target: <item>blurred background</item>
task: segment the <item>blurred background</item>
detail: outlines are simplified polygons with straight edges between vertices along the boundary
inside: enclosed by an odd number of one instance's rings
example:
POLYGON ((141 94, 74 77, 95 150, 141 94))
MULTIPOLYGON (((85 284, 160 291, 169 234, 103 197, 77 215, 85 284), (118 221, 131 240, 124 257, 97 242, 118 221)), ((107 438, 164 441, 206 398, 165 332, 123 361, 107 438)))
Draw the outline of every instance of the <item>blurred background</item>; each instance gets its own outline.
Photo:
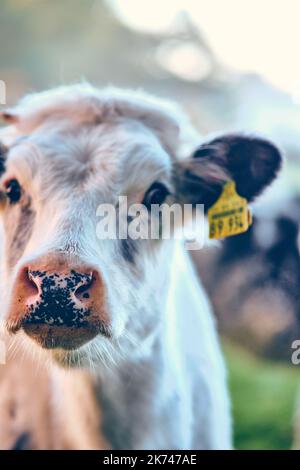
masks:
POLYGON ((300 260, 299 256, 300 190, 300 62, 298 58, 300 5, 298 0, 225 0, 169 0, 148 2, 137 0, 0 0, 0 79, 6 83, 7 104, 11 105, 25 93, 87 79, 97 86, 110 84, 133 88, 141 88, 158 95, 176 100, 185 108, 202 134, 232 130, 257 131, 274 140, 285 151, 286 163, 281 177, 253 208, 254 224, 247 233, 227 239, 220 245, 214 244, 194 254, 197 267, 214 306, 223 340, 229 371, 229 379, 233 402, 235 446, 241 449, 285 449, 293 446, 300 447, 300 417, 297 404, 300 393, 300 366, 291 364, 292 342, 300 337, 300 260))

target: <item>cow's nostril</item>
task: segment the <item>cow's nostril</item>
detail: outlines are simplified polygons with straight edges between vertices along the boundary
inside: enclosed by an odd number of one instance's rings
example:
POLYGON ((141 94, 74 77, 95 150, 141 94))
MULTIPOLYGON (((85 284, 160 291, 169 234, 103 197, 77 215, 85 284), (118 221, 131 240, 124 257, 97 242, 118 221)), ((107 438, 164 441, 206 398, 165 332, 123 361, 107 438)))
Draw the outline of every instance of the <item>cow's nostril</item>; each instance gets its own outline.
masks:
POLYGON ((25 287, 26 285, 27 295, 30 296, 35 295, 40 293, 40 287, 38 282, 32 274, 29 268, 24 268, 23 275, 23 279, 25 287))
POLYGON ((74 293, 77 299, 81 301, 83 301, 85 299, 89 299, 90 297, 90 292, 89 292, 94 282, 94 278, 93 274, 92 274, 85 279, 84 279, 76 289, 74 293))

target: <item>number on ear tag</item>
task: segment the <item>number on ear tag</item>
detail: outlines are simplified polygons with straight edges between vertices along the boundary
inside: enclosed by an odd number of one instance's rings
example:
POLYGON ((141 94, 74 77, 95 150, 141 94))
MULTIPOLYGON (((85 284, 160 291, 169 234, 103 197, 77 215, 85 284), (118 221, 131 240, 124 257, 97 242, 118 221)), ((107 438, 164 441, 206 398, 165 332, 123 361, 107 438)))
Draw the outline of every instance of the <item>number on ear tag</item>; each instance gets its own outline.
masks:
POLYGON ((239 196, 236 191, 236 186, 234 181, 230 181, 225 184, 222 192, 219 198, 213 206, 208 210, 209 232, 209 238, 214 239, 219 239, 242 233, 248 230, 252 223, 252 216, 248 206, 247 200, 239 196))

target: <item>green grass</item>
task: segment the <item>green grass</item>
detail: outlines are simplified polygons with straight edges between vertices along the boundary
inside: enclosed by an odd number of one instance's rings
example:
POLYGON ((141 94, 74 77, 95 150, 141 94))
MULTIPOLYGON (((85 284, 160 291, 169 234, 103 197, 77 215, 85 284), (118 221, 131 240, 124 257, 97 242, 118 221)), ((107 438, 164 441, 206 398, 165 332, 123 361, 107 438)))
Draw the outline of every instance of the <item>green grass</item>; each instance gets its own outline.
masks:
POLYGON ((293 420, 296 396, 300 383, 300 366, 280 364, 256 358, 233 344, 226 342, 224 347, 229 373, 229 382, 233 407, 235 448, 240 449, 288 449, 292 446, 293 432, 293 420))

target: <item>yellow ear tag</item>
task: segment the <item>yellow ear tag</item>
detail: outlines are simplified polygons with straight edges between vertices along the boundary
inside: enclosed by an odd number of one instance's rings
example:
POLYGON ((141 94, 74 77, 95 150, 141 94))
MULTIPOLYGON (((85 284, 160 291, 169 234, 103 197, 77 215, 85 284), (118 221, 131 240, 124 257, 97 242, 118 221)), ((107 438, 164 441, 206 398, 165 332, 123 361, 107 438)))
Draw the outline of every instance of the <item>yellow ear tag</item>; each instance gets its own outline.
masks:
POLYGON ((248 206, 247 199, 240 197, 236 191, 236 186, 234 181, 229 181, 224 185, 222 193, 214 205, 208 210, 209 232, 209 239, 219 239, 239 234, 248 230, 252 223, 252 216, 248 206))

